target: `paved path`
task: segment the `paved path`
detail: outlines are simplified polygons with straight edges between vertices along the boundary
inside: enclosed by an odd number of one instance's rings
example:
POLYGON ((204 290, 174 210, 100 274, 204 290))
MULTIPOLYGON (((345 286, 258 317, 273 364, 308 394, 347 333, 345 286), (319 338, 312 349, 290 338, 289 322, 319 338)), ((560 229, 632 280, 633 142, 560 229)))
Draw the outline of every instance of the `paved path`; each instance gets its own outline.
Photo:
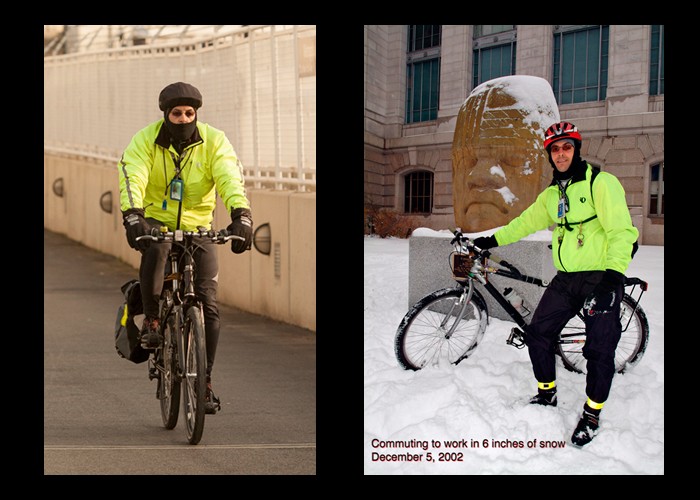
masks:
POLYGON ((148 381, 147 363, 135 364, 119 357, 114 347, 114 326, 117 308, 122 298, 119 286, 138 275, 136 270, 115 258, 90 249, 61 235, 44 230, 44 474, 232 474, 316 474, 316 333, 224 306, 220 307, 222 327, 213 377, 215 391, 222 401, 222 411, 213 416, 207 416, 202 441, 196 446, 187 444, 182 416, 174 430, 166 430, 162 425, 159 403, 155 397, 156 381, 148 381))

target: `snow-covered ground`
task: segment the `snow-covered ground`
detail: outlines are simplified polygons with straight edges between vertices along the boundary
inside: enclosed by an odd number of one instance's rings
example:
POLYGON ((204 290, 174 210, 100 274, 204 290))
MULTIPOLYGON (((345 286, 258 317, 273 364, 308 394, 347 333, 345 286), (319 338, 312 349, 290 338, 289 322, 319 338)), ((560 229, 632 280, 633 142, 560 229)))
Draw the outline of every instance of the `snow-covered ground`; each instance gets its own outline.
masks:
POLYGON ((641 362, 627 373, 615 376, 610 396, 601 414, 601 428, 594 441, 579 450, 569 443, 585 400, 585 376, 566 371, 559 360, 557 378, 559 405, 555 408, 525 404, 528 398, 536 393, 536 386, 526 348, 519 351, 505 342, 513 323, 491 318, 482 343, 471 357, 459 364, 413 372, 402 369, 395 357, 393 347, 396 330, 408 307, 408 239, 364 237, 364 474, 664 474, 664 341, 664 246, 641 246, 627 272, 627 276, 637 276, 649 282, 649 290, 640 301, 650 324, 650 338, 647 350, 641 362), (390 461, 392 455, 412 456, 413 460, 390 461))

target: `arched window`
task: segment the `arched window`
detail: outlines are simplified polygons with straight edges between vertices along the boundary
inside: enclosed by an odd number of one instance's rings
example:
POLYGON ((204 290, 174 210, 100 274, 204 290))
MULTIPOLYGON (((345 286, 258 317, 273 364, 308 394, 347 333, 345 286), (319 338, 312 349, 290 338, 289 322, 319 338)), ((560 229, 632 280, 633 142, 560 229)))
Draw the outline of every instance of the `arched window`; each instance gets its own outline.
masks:
POLYGON ((408 174, 404 177, 404 213, 432 213, 433 191, 433 173, 426 171, 415 171, 408 174))

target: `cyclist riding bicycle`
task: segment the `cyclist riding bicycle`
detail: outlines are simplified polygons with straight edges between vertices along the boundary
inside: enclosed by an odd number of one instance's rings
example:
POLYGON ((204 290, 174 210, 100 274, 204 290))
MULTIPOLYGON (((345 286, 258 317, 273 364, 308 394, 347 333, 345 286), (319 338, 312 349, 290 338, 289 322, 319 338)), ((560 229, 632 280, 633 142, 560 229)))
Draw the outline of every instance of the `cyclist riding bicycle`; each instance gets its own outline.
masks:
MULTIPOLYGON (((152 227, 166 226, 171 230, 195 231, 199 228, 211 229, 217 191, 233 221, 227 228, 230 233, 244 237, 246 241, 232 240, 231 250, 238 255, 251 248, 252 230, 252 215, 245 188, 242 165, 224 132, 197 120, 197 111, 202 105, 202 94, 189 83, 177 82, 166 86, 159 94, 158 105, 165 116, 135 133, 118 164, 121 208, 128 244, 142 253, 139 274, 145 319, 141 331, 141 343, 147 349, 157 348, 163 341, 159 323, 159 299, 162 289, 169 244, 150 245, 148 240, 135 241, 138 237, 149 233, 152 227)), ((197 274, 195 291, 203 306, 207 356, 207 383, 206 414, 215 414, 220 405, 212 390, 211 377, 220 330, 217 300, 218 262, 216 248, 212 242, 204 242, 194 255, 197 274)))
POLYGON ((558 334, 568 321, 583 307, 585 311, 586 341, 582 352, 587 361, 586 393, 587 397, 580 420, 571 438, 574 445, 583 446, 592 440, 598 430, 600 412, 609 395, 615 370, 614 354, 621 335, 620 306, 624 291, 624 275, 637 247, 638 231, 632 224, 624 190, 618 179, 610 173, 600 172, 592 183, 593 167, 580 157, 582 138, 576 126, 566 121, 551 125, 546 131, 544 143, 553 172, 553 181, 537 198, 535 202, 514 219, 491 236, 476 238, 474 244, 482 249, 511 244, 534 232, 556 225, 552 240, 553 262, 558 272, 544 293, 534 313, 525 338, 539 391, 529 402, 533 404, 556 406, 555 342, 558 334))

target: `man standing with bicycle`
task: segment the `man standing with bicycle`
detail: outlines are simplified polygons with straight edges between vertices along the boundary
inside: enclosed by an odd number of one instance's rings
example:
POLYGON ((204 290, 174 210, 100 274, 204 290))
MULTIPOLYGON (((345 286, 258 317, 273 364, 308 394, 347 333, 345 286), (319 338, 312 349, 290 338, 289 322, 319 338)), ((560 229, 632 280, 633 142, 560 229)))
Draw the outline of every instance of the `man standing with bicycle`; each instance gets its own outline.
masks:
MULTIPOLYGON (((211 229, 217 191, 233 221, 227 228, 230 233, 243 237, 244 241, 232 240, 231 251, 241 253, 251 248, 252 230, 252 215, 244 184, 242 166, 229 140, 222 131, 197 120, 197 111, 202 105, 202 96, 198 89, 188 83, 177 82, 166 86, 160 93, 158 103, 164 117, 148 125, 134 135, 119 161, 120 200, 127 240, 130 246, 142 253, 139 275, 145 319, 141 331, 142 347, 155 349, 163 342, 162 327, 159 323, 159 298, 162 291, 166 262, 170 244, 150 245, 147 239, 136 241, 139 236, 148 235, 153 227, 167 226, 171 230, 195 231, 199 228, 211 229)), ((203 245, 194 255, 197 272, 195 291, 203 306, 207 353, 207 385, 206 414, 214 414, 221 405, 212 390, 211 377, 220 329, 217 301, 218 259, 213 243, 203 245)))
POLYGON ((601 409, 608 398, 615 370, 614 354, 621 335, 620 304, 624 291, 624 275, 637 247, 638 231, 632 224, 624 190, 617 178, 604 171, 594 175, 594 170, 580 155, 582 139, 576 125, 561 121, 549 127, 545 133, 544 145, 553 169, 553 180, 530 207, 491 236, 474 239, 476 247, 486 249, 513 243, 532 233, 556 225, 552 242, 553 262, 558 272, 544 293, 527 329, 525 338, 539 391, 529 402, 533 404, 556 406, 555 342, 562 328, 582 307, 585 313, 586 339, 583 354, 587 361, 586 400, 581 418, 571 438, 573 445, 582 446, 590 442, 598 431, 601 409))

